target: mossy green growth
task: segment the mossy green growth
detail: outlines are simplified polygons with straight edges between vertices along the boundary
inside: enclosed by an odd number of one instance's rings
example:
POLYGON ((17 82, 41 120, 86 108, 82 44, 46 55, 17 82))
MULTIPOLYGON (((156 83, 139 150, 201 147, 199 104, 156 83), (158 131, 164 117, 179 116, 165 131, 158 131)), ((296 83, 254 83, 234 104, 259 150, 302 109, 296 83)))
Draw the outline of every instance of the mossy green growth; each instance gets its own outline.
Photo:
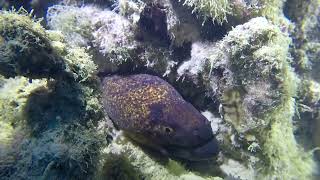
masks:
POLYGON ((29 78, 61 78, 65 80, 70 78, 76 81, 81 82, 94 79, 97 67, 93 62, 91 56, 87 53, 85 48, 81 48, 76 46, 68 46, 65 37, 57 31, 46 31, 41 25, 39 21, 35 21, 32 16, 22 9, 18 11, 2 11, 0 14, 0 61, 1 64, 0 71, 5 77, 13 77, 19 75, 25 76, 29 78))
POLYGON ((47 16, 48 20, 48 24, 52 30, 58 30, 62 32, 70 45, 75 46, 87 46, 88 41, 92 39, 91 31, 94 31, 92 24, 92 20, 90 18, 89 13, 94 13, 94 11, 97 11, 97 8, 84 7, 82 9, 75 6, 68 6, 56 5, 49 8, 47 16))
POLYGON ((4 80, 2 85, 0 89, 0 134, 0 176, 5 177, 10 170, 12 166, 16 163, 18 149, 19 145, 23 142, 24 139, 28 138, 30 134, 30 130, 26 124, 26 118, 22 114, 23 109, 25 106, 28 98, 28 94, 35 89, 41 87, 46 86, 46 80, 36 80, 35 79, 33 83, 29 83, 28 79, 24 78, 17 78, 13 79, 4 80))
MULTIPOLYGON (((271 72, 274 76, 273 80, 277 81, 280 95, 280 102, 268 112, 263 115, 266 122, 269 122, 270 130, 269 128, 263 129, 260 137, 259 137, 262 143, 262 152, 266 161, 264 167, 267 178, 294 179, 294 178, 303 179, 310 178, 313 171, 314 165, 311 154, 306 153, 296 142, 293 132, 293 128, 292 119, 295 114, 295 106, 296 106, 294 98, 296 95, 298 80, 289 63, 290 60, 288 56, 290 41, 289 37, 281 32, 279 28, 273 26, 273 29, 268 30, 268 39, 265 45, 263 46, 253 54, 254 59, 258 60, 269 61, 273 63, 272 68, 268 69, 268 66, 265 67, 269 78, 271 72)), ((264 73, 262 70, 262 76, 264 73)))
MULTIPOLYGON (((221 47, 227 48, 226 52, 222 51, 220 55, 213 55, 211 61, 216 62, 216 58, 222 59, 227 58, 231 70, 235 76, 229 77, 222 93, 222 100, 225 105, 226 114, 225 115, 225 120, 232 123, 238 132, 244 132, 248 130, 259 129, 265 128, 268 123, 267 119, 262 118, 264 114, 269 112, 276 106, 281 103, 282 90, 284 74, 282 69, 287 59, 288 47, 290 40, 282 33, 278 27, 271 24, 266 18, 255 18, 246 23, 235 28, 225 37, 221 43, 221 47), (235 102, 237 105, 233 105, 235 102)), ((214 62, 212 66, 214 69, 214 62)))
POLYGON ((288 35, 282 32, 278 26, 274 25, 272 21, 265 18, 259 17, 251 20, 247 23, 235 27, 222 41, 219 47, 224 49, 220 54, 211 56, 211 66, 213 70, 217 64, 226 61, 228 64, 233 76, 225 76, 227 83, 223 86, 222 99, 224 111, 224 120, 233 125, 234 129, 239 133, 245 136, 253 134, 260 148, 255 154, 260 160, 253 165, 257 172, 259 178, 270 179, 309 179, 314 169, 314 162, 310 153, 304 152, 295 140, 292 120, 295 115, 296 104, 294 99, 297 92, 297 84, 299 81, 290 65, 291 59, 289 55, 289 48, 291 41, 288 35))
POLYGON ((260 11, 259 14, 268 18, 272 20, 275 20, 279 18, 279 16, 282 16, 283 11, 283 7, 286 0, 261 0, 261 2, 262 6, 260 11))
POLYGON ((288 62, 284 59, 282 68, 283 70, 283 78, 281 102, 272 112, 268 113, 265 117, 270 123, 270 129, 265 130, 261 133, 261 137, 264 139, 262 147, 263 151, 262 152, 266 158, 264 170, 263 174, 268 178, 293 179, 297 178, 300 179, 310 179, 316 163, 313 161, 311 153, 304 152, 303 148, 298 145, 293 134, 294 128, 293 129, 292 119, 295 115, 296 105, 294 97, 296 96, 296 87, 298 82, 294 73, 288 62))
POLYGON ((318 35, 319 30, 317 30, 317 26, 319 25, 319 20, 317 20, 318 16, 320 12, 319 8, 320 6, 320 1, 318 0, 312 0, 308 1, 303 1, 293 2, 291 3, 295 3, 297 7, 292 7, 292 9, 289 9, 289 13, 291 13, 291 18, 296 21, 297 29, 300 40, 304 39, 305 38, 309 40, 311 40, 306 42, 311 42, 319 40, 318 35), (313 37, 316 39, 311 39, 313 37))
POLYGON ((0 176, 9 179, 19 179, 22 175, 25 179, 46 178, 60 179, 63 177, 67 177, 71 179, 78 179, 82 177, 89 177, 94 173, 98 161, 97 159, 101 146, 107 143, 105 139, 107 129, 97 125, 103 120, 102 111, 98 98, 98 93, 92 83, 88 83, 92 86, 84 86, 88 81, 81 84, 66 82, 56 82, 44 80, 34 80, 31 84, 27 78, 7 79, 0 91, 0 126, 8 127, 7 131, 0 131, 1 138, 5 137, 5 139, 0 139, 0 176))
POLYGON ((262 169, 267 170, 262 173, 268 178, 292 179, 296 178, 301 179, 306 179, 310 178, 315 166, 311 154, 304 152, 302 148, 297 143, 294 137, 292 119, 295 114, 295 106, 296 106, 294 98, 296 96, 298 80, 289 63, 290 60, 288 56, 290 41, 288 35, 282 33, 279 28, 273 27, 274 28, 269 30, 267 44, 254 53, 254 59, 267 61, 268 60, 274 63, 273 68, 265 71, 276 75, 273 80, 277 81, 280 95, 280 102, 268 112, 263 115, 263 119, 267 122, 269 122, 269 128, 261 129, 262 130, 260 135, 258 135, 262 144, 262 153, 265 161, 262 169))
POLYGON ((100 169, 99 173, 96 178, 99 179, 103 179, 109 177, 107 178, 113 179, 132 180, 139 180, 142 175, 137 171, 134 168, 130 163, 127 157, 125 157, 120 155, 112 154, 114 155, 107 156, 105 157, 104 162, 101 169, 100 169))
POLYGON ((30 14, 23 9, 19 9, 18 11, 14 10, 8 11, 0 11, 0 16, 0 73, 6 77, 13 77, 20 75, 32 78, 41 78, 56 77, 64 71, 65 67, 63 59, 57 55, 55 51, 52 47, 49 40, 45 29, 41 26, 39 21, 32 19, 32 14, 30 14))
POLYGON ((73 73, 76 80, 80 81, 80 82, 94 79, 95 76, 97 72, 97 68, 93 61, 92 60, 92 56, 88 54, 84 48, 76 47, 68 49, 67 48, 67 53, 64 57, 68 65, 68 71, 73 73))
POLYGON ((101 164, 103 164, 99 166, 104 168, 100 169, 98 175, 106 171, 110 172, 109 168, 117 170, 112 172, 116 174, 123 172, 123 174, 125 171, 128 177, 133 171, 136 176, 137 174, 139 179, 156 179, 177 180, 187 180, 191 179, 200 180, 212 179, 214 177, 209 177, 199 176, 187 170, 179 163, 170 159, 168 162, 161 162, 155 158, 144 152, 142 149, 126 139, 122 134, 119 134, 113 142, 109 146, 105 148, 101 157, 101 164), (121 157, 117 159, 124 161, 122 163, 118 162, 118 164, 126 163, 126 166, 115 168, 114 164, 110 164, 110 157, 121 157), (123 167, 128 167, 124 170, 123 167))
POLYGON ((2 147, 2 146, 6 146, 7 144, 11 144, 10 143, 13 139, 14 130, 11 124, 9 123, 5 123, 7 122, 0 121, 0 127, 2 130, 0 133, 0 141, 1 147, 0 145, 0 150, 6 147, 2 147))
POLYGON ((229 0, 185 0, 184 3, 184 5, 194 8, 193 11, 198 12, 202 15, 203 15, 205 19, 212 19, 212 20, 217 22, 217 23, 221 24, 225 21, 227 21, 226 17, 228 13, 229 15, 230 9, 230 4, 229 0))
MULTIPOLYGON (((0 125, 7 127, 8 131, 0 133, 6 144, 5 150, 11 162, 5 166, 0 165, 0 176, 10 179, 18 179, 22 177, 29 179, 49 178, 58 179, 64 178, 73 179, 79 179, 91 176, 96 168, 97 157, 101 146, 106 143, 104 130, 98 132, 98 125, 103 119, 102 107, 99 101, 99 93, 98 82, 96 78, 96 67, 86 49, 74 46, 68 46, 62 34, 55 31, 47 31, 25 11, 22 9, 18 11, 0 11, 0 63, 5 77, 23 76, 41 79, 30 81, 25 78, 21 78, 5 80, 0 91, 0 125), (15 138, 21 134, 23 134, 23 138, 15 138), (22 144, 22 140, 27 141, 22 144)), ((1 157, 0 163, 9 161, 1 157)))
POLYGON ((301 103, 305 104, 303 105, 311 106, 316 104, 320 99, 320 84, 317 82, 313 80, 309 79, 303 79, 299 85, 299 89, 298 94, 300 102, 301 103))
POLYGON ((287 13, 289 18, 295 23, 295 28, 292 34, 294 41, 294 46, 292 50, 294 59, 294 63, 296 63, 300 73, 314 73, 313 78, 319 80, 317 75, 318 71, 319 63, 320 46, 319 29, 319 24, 320 4, 319 0, 302 1, 296 0, 288 0, 286 10, 287 8, 287 13))
POLYGON ((35 80, 31 83, 25 78, 14 78, 16 79, 11 79, 5 80, 3 87, 0 90, 0 120, 5 123, 15 126, 19 124, 23 124, 24 118, 21 114, 22 113, 22 109, 25 105, 28 99, 28 97, 29 93, 36 89, 40 87, 46 87, 47 80, 35 80))
POLYGON ((312 154, 304 152, 302 148, 297 144, 293 133, 293 126, 291 121, 295 111, 294 107, 295 103, 293 98, 289 99, 289 100, 279 107, 271 114, 269 116, 271 122, 270 130, 263 133, 266 137, 262 147, 263 149, 263 153, 265 156, 265 163, 262 173, 264 178, 268 179, 272 178, 289 179, 310 179, 313 171, 315 167, 315 163, 312 158, 312 154))

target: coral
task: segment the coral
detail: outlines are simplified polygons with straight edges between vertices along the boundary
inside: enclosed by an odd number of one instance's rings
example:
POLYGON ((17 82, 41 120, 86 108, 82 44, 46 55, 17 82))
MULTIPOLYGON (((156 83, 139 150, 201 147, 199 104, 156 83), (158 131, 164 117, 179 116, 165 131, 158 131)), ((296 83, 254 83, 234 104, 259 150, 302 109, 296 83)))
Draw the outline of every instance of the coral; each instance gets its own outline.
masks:
MULTIPOLYGON (((90 46, 89 42, 93 42, 93 45, 97 50, 100 53, 107 59, 118 64, 124 62, 130 58, 130 53, 134 50, 136 45, 132 42, 133 36, 130 23, 126 19, 111 11, 107 10, 104 11, 95 7, 88 6, 81 8, 70 6, 55 5, 49 8, 47 16, 49 26, 53 29, 61 31, 67 38, 67 42, 72 46, 81 46, 86 48, 90 46)), ((105 67, 102 63, 98 63, 105 67)))
POLYGON ((203 71, 205 67, 208 63, 209 58, 214 54, 219 54, 219 49, 215 48, 213 44, 211 43, 197 42, 193 42, 191 48, 191 58, 183 63, 178 69, 177 72, 179 76, 187 76, 191 78, 195 81, 197 80, 197 76, 203 71))
POLYGON ((289 43, 287 38, 280 38, 281 43, 267 45, 273 41, 269 38, 275 38, 282 37, 282 33, 274 26, 270 25, 266 19, 262 18, 255 18, 248 23, 238 26, 227 35, 222 41, 215 45, 213 44, 194 43, 192 46, 191 59, 180 66, 177 72, 182 76, 186 75, 197 80, 197 76, 201 74, 206 81, 208 86, 214 94, 218 94, 225 105, 225 111, 233 111, 237 108, 242 116, 235 116, 238 120, 232 119, 233 113, 226 113, 224 118, 228 121, 234 123, 238 122, 239 124, 235 126, 238 131, 247 131, 243 128, 252 128, 263 124, 266 122, 253 122, 261 118, 253 118, 254 114, 249 114, 254 112, 259 108, 266 113, 268 107, 271 108, 279 102, 278 98, 280 93, 279 88, 271 90, 271 87, 276 87, 282 83, 278 76, 282 77, 281 69, 283 61, 287 59, 287 52, 279 44, 289 43), (240 126, 241 117, 247 122, 244 124, 252 124, 249 126, 240 126), (233 102, 242 102, 235 107, 234 108, 233 102), (257 92, 255 89, 266 90, 257 92), (244 92, 248 93, 245 96, 244 92))
MULTIPOLYGON (((118 6, 121 15, 125 16, 134 26, 139 26, 139 21, 141 26, 145 26, 140 22, 141 18, 149 18, 149 22, 152 21, 156 21, 153 28, 157 28, 161 35, 162 35, 162 39, 168 40, 168 36, 171 40, 170 44, 180 47, 186 43, 194 41, 200 38, 200 31, 198 25, 197 19, 190 14, 177 2, 166 0, 161 1, 157 0, 147 1, 122 1, 120 0, 118 6), (155 15, 158 12, 162 12, 162 17, 155 15), (162 24, 162 28, 157 27, 160 22, 162 24), (150 10, 155 11, 152 13, 143 13, 145 12, 149 12, 150 10)), ((152 36, 159 36, 159 33, 152 33, 152 36)), ((143 27, 146 29, 150 29, 150 27, 143 27)))
POLYGON ((116 5, 116 9, 120 10, 119 11, 119 14, 127 18, 131 23, 135 24, 139 21, 140 17, 140 13, 141 13, 145 4, 143 1, 129 0, 119 0, 117 4, 116 5))
POLYGON ((270 62, 274 67, 268 70, 268 66, 264 66, 264 70, 260 70, 262 75, 266 72, 275 76, 274 80, 278 80, 279 86, 278 84, 279 92, 275 93, 280 95, 280 101, 274 108, 274 103, 269 112, 266 112, 263 116, 264 121, 270 125, 270 129, 259 129, 260 133, 259 137, 262 143, 262 152, 265 157, 267 170, 266 171, 267 177, 280 177, 286 179, 296 177, 306 178, 311 176, 312 170, 314 165, 310 155, 302 151, 296 143, 293 133, 292 117, 294 116, 295 103, 293 98, 296 92, 296 83, 297 81, 295 75, 289 65, 287 56, 289 44, 288 38, 279 31, 274 26, 273 29, 269 29, 270 34, 269 38, 273 38, 268 40, 270 48, 264 46, 253 55, 257 55, 255 59, 260 59, 266 61, 271 60, 270 62), (263 51, 266 47, 269 51, 263 51))
POLYGON ((100 52, 105 56, 109 56, 109 59, 113 62, 120 64, 129 59, 132 54, 136 48, 137 44, 134 40, 134 34, 132 31, 133 27, 125 18, 111 11, 106 11, 98 13, 100 17, 96 19, 93 23, 95 24, 99 23, 104 24, 93 33, 94 43, 98 48, 100 52))
POLYGON ((7 123, 9 125, 15 126, 15 124, 19 124, 19 123, 23 122, 25 117, 21 116, 23 107, 25 107, 26 103, 28 99, 27 97, 29 93, 40 87, 46 87, 46 81, 44 80, 34 80, 33 83, 29 83, 29 81, 25 78, 18 78, 14 79, 9 79, 4 81, 4 84, 2 88, 1 86, 1 91, 0 95, 1 99, 1 116, 0 116, 3 123, 7 123))
POLYGON ((66 82, 49 82, 48 85, 46 80, 34 80, 31 85, 26 78, 20 79, 16 79, 6 82, 4 86, 1 90, 1 100, 2 104, 1 109, 2 114, 0 118, 0 124, 7 126, 9 131, 4 134, 7 138, 2 140, 9 141, 1 152, 5 156, 0 156, 1 172, 2 177, 10 179, 14 179, 23 177, 27 179, 40 178, 55 177, 59 179, 63 177, 80 179, 84 177, 88 177, 94 173, 95 169, 95 159, 99 154, 99 147, 107 143, 105 139, 107 129, 104 126, 101 131, 97 123, 103 120, 102 111, 97 95, 98 95, 92 87, 66 82))
POLYGON ((3 24, 0 28, 1 36, 1 43, 0 52, 2 68, 1 73, 6 77, 14 77, 18 75, 30 78, 67 78, 71 77, 78 81, 84 81, 89 78, 90 79, 96 72, 96 67, 91 60, 91 56, 86 53, 84 49, 77 47, 67 47, 64 37, 57 32, 51 31, 47 31, 40 25, 39 21, 36 21, 31 18, 31 14, 29 14, 22 9, 18 11, 2 11, 0 15, 0 20, 3 24))
POLYGON ((79 6, 94 4, 104 7, 109 7, 115 3, 116 3, 116 0, 63 0, 62 3, 63 4, 77 6, 79 6))
POLYGON ((95 159, 99 153, 99 147, 105 144, 106 129, 99 130, 97 123, 103 120, 102 111, 98 98, 98 94, 94 88, 87 86, 66 82, 51 82, 47 83, 47 80, 35 80, 31 83, 25 78, 6 80, 4 85, 1 89, 0 108, 1 113, 0 120, 1 126, 6 126, 8 131, 1 131, 1 151, 0 162, 1 175, 3 178, 14 179, 23 177, 27 179, 53 177, 59 178, 63 177, 76 178, 80 178, 87 177, 93 174, 95 170, 95 159))

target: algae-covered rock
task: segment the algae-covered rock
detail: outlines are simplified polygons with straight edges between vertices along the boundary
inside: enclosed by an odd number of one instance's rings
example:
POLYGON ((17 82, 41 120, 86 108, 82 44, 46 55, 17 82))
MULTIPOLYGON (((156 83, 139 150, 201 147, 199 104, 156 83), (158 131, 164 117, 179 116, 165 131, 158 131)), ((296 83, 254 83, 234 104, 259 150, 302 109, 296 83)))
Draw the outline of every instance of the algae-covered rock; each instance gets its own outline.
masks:
POLYGON ((51 45, 46 32, 39 22, 35 22, 30 18, 31 14, 29 14, 22 9, 17 12, 12 12, 2 11, 0 17, 0 37, 1 45, 0 49, 1 69, 1 74, 7 77, 13 77, 19 75, 26 76, 32 78, 55 77, 65 70, 65 65, 61 57, 58 56, 51 45))
MULTIPOLYGON (((296 118, 295 123, 299 125, 297 128, 296 133, 299 140, 308 150, 312 151, 318 148, 320 144, 319 143, 319 110, 318 106, 319 102, 319 74, 318 76, 319 68, 319 52, 320 54, 319 43, 319 22, 320 2, 316 0, 306 1, 297 1, 291 0, 286 3, 285 14, 295 23, 295 27, 292 31, 293 43, 293 47, 291 50, 293 57, 293 61, 302 83, 299 83, 298 108, 300 117, 296 118)), ((315 151, 317 161, 319 161, 319 151, 315 151)), ((317 171, 317 176, 320 176, 317 171)))
POLYGON ((185 0, 183 4, 194 8, 193 12, 194 11, 198 11, 206 17, 204 18, 212 18, 212 20, 219 22, 217 23, 222 23, 222 22, 227 20, 226 17, 230 10, 230 2, 227 0, 217 0, 219 1, 211 0, 202 0, 198 1, 192 0, 185 0))
POLYGON ((1 111, 0 122, 1 131, 0 136, 0 175, 4 178, 11 175, 10 172, 12 172, 12 167, 16 161, 17 156, 15 151, 19 146, 24 139, 28 136, 28 131, 24 125, 25 118, 22 114, 23 108, 26 104, 27 98, 28 93, 41 86, 45 86, 45 81, 35 80, 33 84, 29 84, 28 79, 23 78, 16 79, 4 80, 4 84, 0 91, 0 107, 1 111))
POLYGON ((201 74, 203 80, 207 81, 207 87, 211 89, 212 93, 218 95, 225 111, 225 120, 231 122, 240 133, 256 127, 260 128, 268 123, 259 118, 259 114, 250 114, 253 113, 259 113, 263 114, 278 104, 280 100, 281 88, 283 81, 285 70, 281 69, 288 60, 287 51, 289 44, 289 39, 275 26, 271 24, 264 18, 256 18, 243 25, 238 26, 230 32, 222 41, 215 44, 196 42, 192 44, 191 59, 179 66, 178 73, 182 76, 186 76, 196 80, 198 75, 201 74), (233 103, 241 103, 237 105, 233 105, 233 103), (241 125, 241 121, 245 121, 243 125, 241 125))
POLYGON ((309 2, 299 1, 294 1, 292 0, 287 2, 286 12, 291 19, 295 22, 295 28, 293 32, 294 43, 294 47, 292 48, 294 60, 300 72, 307 72, 305 73, 311 72, 312 78, 319 81, 317 74, 319 65, 318 60, 319 55, 320 51, 319 26, 319 12, 320 14, 319 6, 320 2, 316 0, 313 0, 309 2))
POLYGON ((65 0, 60 2, 38 1, 1 1, 0 6, 7 8, 11 5, 22 5, 26 8, 36 7, 35 12, 45 12, 49 5, 46 21, 39 22, 23 9, 0 12, 0 113, 0 133, 0 176, 7 179, 172 179, 311 179, 320 174, 312 155, 319 145, 319 100, 320 96, 319 77, 319 1, 279 0, 189 0, 182 1, 161 0, 121 0, 117 1, 65 0), (213 133, 217 137, 220 153, 211 160, 198 162, 177 161, 153 152, 120 133, 102 109, 100 82, 98 76, 128 75, 142 73, 160 76, 178 90, 184 99, 192 104, 210 121, 213 133), (46 25, 47 30, 40 25, 46 25))
POLYGON ((106 74, 115 72, 144 67, 163 75, 170 67, 171 56, 169 51, 163 45, 154 45, 149 42, 145 42, 137 40, 135 32, 135 26, 129 20, 114 12, 109 10, 104 10, 91 6, 84 7, 62 6, 54 6, 49 9, 48 18, 50 27, 63 33, 67 38, 68 44, 84 47, 90 50, 90 54, 93 55, 95 62, 98 66, 99 71, 106 74))
POLYGON ((231 124, 238 134, 232 135, 232 139, 228 141, 228 132, 223 140, 226 145, 230 142, 228 149, 235 145, 234 143, 238 144, 238 148, 243 149, 242 156, 247 156, 252 153, 261 160, 252 161, 248 158, 250 164, 264 169, 264 171, 258 173, 258 176, 290 178, 298 176, 302 178, 306 178, 311 176, 313 165, 312 159, 308 154, 303 152, 297 144, 293 134, 293 126, 291 123, 294 113, 295 104, 293 98, 296 92, 296 84, 298 80, 289 65, 290 58, 288 52, 290 40, 286 34, 280 30, 277 26, 273 25, 264 18, 255 18, 246 23, 235 28, 219 43, 211 45, 211 50, 205 51, 210 45, 203 45, 201 46, 194 44, 193 48, 202 48, 204 51, 197 51, 191 54, 191 59, 181 66, 178 70, 181 76, 186 76, 192 79, 199 79, 199 75, 203 80, 207 81, 207 87, 221 101, 221 111, 224 121, 231 124), (191 64, 192 60, 196 65, 191 64), (286 137, 284 142, 282 137, 286 137))
MULTIPOLYGON (((191 172, 188 172, 182 165, 175 161, 171 160, 165 163, 158 162, 153 159, 149 157, 149 155, 133 144, 120 133, 116 137, 112 144, 110 144, 107 148, 103 150, 103 156, 106 156, 101 162, 103 168, 98 172, 102 173, 106 172, 110 172, 110 168, 114 169, 113 174, 114 175, 120 174, 123 177, 131 177, 134 179, 165 179, 172 180, 177 179, 181 180, 186 179, 195 179, 197 180, 212 179, 213 177, 206 176, 206 177, 199 176, 191 172), (114 161, 115 156, 118 160, 117 164, 110 164, 110 162, 114 161), (135 177, 129 174, 135 171, 135 177), (116 169, 116 165, 121 166, 116 169)), ((117 176, 109 176, 109 178, 117 179, 117 176)))
POLYGON ((2 22, 2 37, 7 41, 18 47, 26 46, 20 53, 13 53, 6 42, 1 52, 1 56, 7 57, 3 61, 3 66, 13 66, 13 68, 3 68, 2 72, 6 77, 23 76, 40 79, 31 81, 22 77, 18 77, 14 79, 2 80, 0 101, 1 105, 0 123, 2 128, 6 128, 6 131, 1 131, 1 140, 0 173, 2 179, 37 179, 41 178, 68 179, 85 179, 93 176, 101 146, 107 144, 105 137, 109 127, 99 126, 104 119, 99 97, 99 92, 96 75, 96 67, 84 49, 79 47, 71 47, 66 44, 62 35, 57 32, 44 30, 38 22, 34 21, 30 15, 21 10, 17 11, 1 11, 0 18, 2 22), (64 68, 57 69, 62 63, 64 68), (12 61, 4 61, 9 59, 12 61))
POLYGON ((84 52, 85 51, 78 47, 68 49, 65 46, 64 38, 56 32, 51 31, 47 31, 41 26, 39 22, 32 19, 32 14, 27 13, 23 8, 18 11, 2 11, 0 15, 1 27, 0 26, 1 38, 1 45, 0 49, 1 63, 1 74, 6 77, 24 76, 30 78, 36 79, 45 78, 66 78, 71 77, 76 80, 82 81, 95 73, 96 66, 89 60, 91 57, 84 52))

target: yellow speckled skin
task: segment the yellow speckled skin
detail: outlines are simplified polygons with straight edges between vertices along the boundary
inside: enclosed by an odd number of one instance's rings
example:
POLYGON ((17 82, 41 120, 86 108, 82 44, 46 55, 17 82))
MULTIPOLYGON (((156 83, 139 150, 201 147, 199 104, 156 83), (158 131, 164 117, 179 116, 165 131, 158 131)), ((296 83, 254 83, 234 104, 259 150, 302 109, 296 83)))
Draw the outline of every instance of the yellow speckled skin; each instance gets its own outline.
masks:
POLYGON ((158 77, 145 74, 122 76, 113 76, 104 78, 102 87, 103 93, 103 101, 106 113, 112 120, 117 128, 121 129, 136 137, 131 137, 140 143, 145 144, 147 139, 149 144, 151 142, 165 149, 170 146, 187 147, 185 148, 199 146, 211 140, 213 136, 210 124, 206 118, 200 113, 189 103, 185 101, 182 97, 170 84, 158 77))

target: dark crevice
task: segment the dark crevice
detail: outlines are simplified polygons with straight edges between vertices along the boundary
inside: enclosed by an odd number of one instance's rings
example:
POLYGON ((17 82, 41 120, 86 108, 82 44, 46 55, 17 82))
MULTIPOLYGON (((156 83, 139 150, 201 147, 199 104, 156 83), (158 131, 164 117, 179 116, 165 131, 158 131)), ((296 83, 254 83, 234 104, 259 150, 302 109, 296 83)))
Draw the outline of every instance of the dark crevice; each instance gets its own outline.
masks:
POLYGON ((179 1, 171 0, 171 3, 176 14, 180 22, 184 22, 186 23, 193 24, 195 29, 196 28, 199 30, 201 39, 214 42, 222 39, 227 33, 231 28, 232 27, 228 27, 225 23, 220 24, 210 19, 205 20, 205 19, 200 13, 194 12, 193 13, 193 8, 183 5, 184 1, 179 1))
MULTIPOLYGON (((187 42, 185 43, 181 46, 180 47, 174 46, 171 47, 172 55, 172 59, 176 60, 175 61, 180 63, 191 57, 192 44, 191 42, 187 42)), ((178 65, 179 67, 179 64, 178 65)))
POLYGON ((140 15, 139 24, 140 30, 141 36, 140 34, 140 39, 144 41, 152 41, 153 43, 160 44, 167 46, 169 45, 170 39, 168 35, 167 29, 167 25, 165 8, 163 7, 159 4, 147 4, 145 8, 143 10, 140 15))
POLYGON ((203 39, 211 41, 215 41, 222 40, 229 30, 225 24, 220 25, 211 21, 212 20, 207 20, 209 21, 205 21, 201 29, 200 34, 203 39))

